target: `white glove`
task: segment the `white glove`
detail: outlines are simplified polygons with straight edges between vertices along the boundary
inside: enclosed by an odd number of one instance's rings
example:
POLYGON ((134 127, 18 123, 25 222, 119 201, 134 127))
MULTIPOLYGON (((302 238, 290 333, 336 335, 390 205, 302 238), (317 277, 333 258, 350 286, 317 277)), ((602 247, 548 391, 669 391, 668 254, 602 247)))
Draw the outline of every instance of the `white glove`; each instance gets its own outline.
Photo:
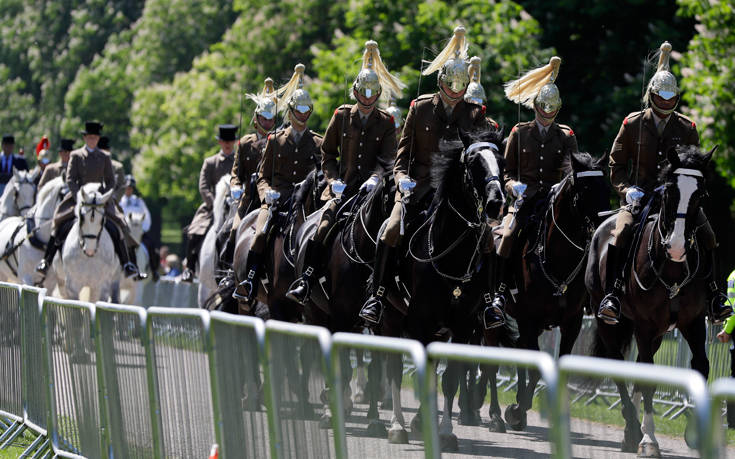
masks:
POLYGON ((338 179, 336 180, 335 180, 331 183, 331 187, 332 193, 338 197, 340 197, 344 191, 346 187, 345 183, 338 179))
POLYGON ((558 182, 552 186, 550 190, 552 194, 556 194, 560 188, 562 183, 563 182, 558 182))
POLYGON ((521 197, 525 192, 527 188, 527 185, 521 182, 516 182, 511 186, 512 193, 516 198, 521 197))
POLYGON ((267 205, 272 205, 280 198, 280 194, 278 191, 271 189, 266 190, 266 195, 265 200, 267 205))
POLYGON ((639 187, 633 186, 627 190, 625 198, 627 203, 633 205, 637 205, 640 201, 644 195, 644 193, 639 187))
POLYGON ((231 196, 233 200, 240 200, 241 197, 243 193, 243 189, 240 187, 233 187, 231 190, 231 196))
POLYGON ((399 191, 403 194, 410 194, 411 191, 415 188, 416 184, 416 182, 409 177, 404 177, 399 180, 399 191))
POLYGON ((360 191, 370 192, 376 187, 379 182, 379 178, 376 176, 372 176, 364 182, 360 187, 360 191))

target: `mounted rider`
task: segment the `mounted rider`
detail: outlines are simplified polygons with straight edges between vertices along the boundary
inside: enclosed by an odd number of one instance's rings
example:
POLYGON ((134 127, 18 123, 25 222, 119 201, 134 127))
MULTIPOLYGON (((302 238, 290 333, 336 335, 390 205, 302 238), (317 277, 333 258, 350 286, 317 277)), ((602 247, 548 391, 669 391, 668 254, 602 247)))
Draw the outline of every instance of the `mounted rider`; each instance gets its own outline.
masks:
MULTIPOLYGON (((47 245, 46 253, 36 269, 40 273, 45 275, 57 251, 63 244, 74 222, 74 209, 76 202, 76 195, 80 188, 87 183, 98 182, 102 184, 101 192, 115 188, 116 182, 111 161, 109 154, 98 148, 98 144, 103 124, 95 121, 87 121, 82 135, 86 145, 71 152, 66 178, 66 183, 70 191, 63 199, 56 210, 54 217, 54 231, 47 245)), ((139 272, 138 268, 135 263, 135 249, 138 244, 131 235, 124 216, 114 200, 110 198, 105 207, 105 227, 110 235, 126 277, 134 276, 135 280, 145 279, 147 275, 139 272)))
POLYGON ((508 300, 510 269, 509 261, 519 231, 525 227, 540 205, 546 200, 553 185, 561 181, 564 175, 564 163, 569 160, 571 154, 579 151, 574 131, 569 126, 554 122, 562 105, 559 89, 554 83, 558 75, 561 59, 554 55, 547 65, 530 71, 518 79, 505 84, 505 94, 509 100, 534 110, 535 120, 519 123, 513 127, 507 141, 504 157, 506 165, 504 176, 506 191, 514 200, 503 220, 501 241, 497 251, 499 261, 496 272, 496 283, 492 300, 490 292, 483 295, 486 305, 483 315, 484 326, 489 329, 505 324, 505 306, 508 300))
POLYGON ((155 245, 152 237, 149 232, 151 227, 152 221, 150 212, 144 200, 135 193, 136 189, 136 180, 132 174, 125 175, 124 192, 119 204, 125 216, 134 213, 143 214, 142 228, 143 232, 141 241, 145 246, 149 256, 149 264, 153 277, 154 281, 158 281, 158 268, 160 261, 155 252, 155 245))
POLYGON ((287 293, 287 297, 302 304, 307 303, 314 278, 318 278, 322 263, 321 254, 326 251, 326 238, 337 219, 340 206, 348 198, 360 192, 369 193, 379 182, 384 174, 390 171, 394 163, 397 145, 395 119, 386 112, 376 107, 384 89, 386 95, 393 94, 400 98, 405 85, 388 71, 381 59, 377 42, 371 40, 365 43, 362 67, 352 85, 352 96, 358 103, 343 105, 336 109, 327 128, 321 148, 321 165, 328 184, 321 199, 328 202, 315 233, 306 244, 304 266, 301 277, 294 282, 287 293))
POLYGON ((37 190, 40 189, 39 184, 42 176, 45 170, 51 162, 51 156, 50 143, 47 136, 43 136, 36 147, 36 152, 37 164, 31 172, 33 176, 33 180, 37 190))
POLYGON ((393 209, 379 240, 376 253, 371 296, 360 311, 360 315, 370 327, 377 325, 382 317, 383 303, 387 282, 394 268, 395 250, 402 240, 401 228, 403 219, 410 222, 433 196, 430 181, 432 157, 439 149, 439 140, 447 136, 454 135, 458 129, 469 130, 487 127, 484 107, 465 101, 464 96, 470 79, 467 58, 468 44, 464 27, 455 27, 453 36, 445 48, 423 72, 426 76, 438 70, 439 92, 420 96, 411 103, 399 143, 393 173, 398 189, 395 196, 393 209))
POLYGON ((284 203, 290 198, 296 184, 304 180, 317 165, 323 138, 307 128, 307 122, 313 110, 313 102, 308 92, 304 87, 304 77, 305 65, 297 64, 289 82, 277 91, 279 98, 279 107, 290 122, 290 126, 269 135, 258 170, 257 190, 262 204, 256 222, 255 235, 252 240, 247 258, 246 277, 235 289, 232 296, 241 301, 250 301, 256 296, 260 270, 268 235, 267 226, 278 205, 284 203))
MULTIPOLYGON (((621 199, 621 203, 626 203, 617 214, 615 228, 612 232, 612 240, 607 247, 605 295, 600 305, 597 316, 609 324, 617 324, 620 316, 620 297, 626 284, 626 265, 632 240, 634 224, 642 203, 654 193, 659 172, 667 163, 666 155, 670 148, 682 145, 699 145, 699 138, 694 121, 675 111, 680 99, 680 91, 675 76, 671 73, 669 65, 671 46, 667 41, 660 46, 657 70, 649 82, 643 100, 646 109, 628 115, 624 120, 610 152, 611 182, 621 199)), ((711 320, 716 323, 721 322, 732 314, 732 308, 727 305, 727 298, 718 285, 719 278, 715 269, 710 287, 712 297, 709 315, 711 320)), ((698 228, 698 239, 705 249, 713 253, 717 245, 715 235, 704 213, 700 208, 696 224, 698 228)))
POLYGON ((66 172, 71 152, 74 148, 74 140, 72 139, 62 138, 59 148, 59 161, 48 165, 44 170, 41 178, 38 184, 38 191, 47 183, 57 177, 61 177, 64 181, 66 178, 66 172))
POLYGON ((220 179, 231 171, 234 163, 234 150, 237 139, 237 133, 238 127, 231 124, 218 125, 218 133, 215 137, 220 146, 220 151, 204 160, 199 177, 199 191, 203 201, 197 210, 191 222, 186 228, 187 240, 186 266, 180 279, 184 282, 193 282, 199 250, 206 234, 213 221, 213 208, 216 186, 220 179))
MULTIPOLYGON (((470 82, 465 93, 464 100, 469 103, 482 106, 484 111, 486 111, 486 94, 481 82, 481 58, 477 56, 473 56, 470 60, 469 70, 470 82)), ((498 130, 499 126, 498 122, 486 115, 486 119, 490 126, 498 130)))
POLYGON ((220 261, 223 265, 231 266, 236 242, 236 235, 241 220, 247 212, 253 199, 251 192, 251 186, 257 179, 258 168, 267 139, 268 133, 274 129, 275 125, 277 109, 277 99, 272 78, 266 78, 262 92, 258 94, 247 94, 246 97, 256 103, 256 108, 253 114, 252 123, 257 132, 243 136, 240 140, 237 148, 231 173, 230 185, 232 198, 239 202, 236 214, 234 218, 229 236, 220 256, 220 261))

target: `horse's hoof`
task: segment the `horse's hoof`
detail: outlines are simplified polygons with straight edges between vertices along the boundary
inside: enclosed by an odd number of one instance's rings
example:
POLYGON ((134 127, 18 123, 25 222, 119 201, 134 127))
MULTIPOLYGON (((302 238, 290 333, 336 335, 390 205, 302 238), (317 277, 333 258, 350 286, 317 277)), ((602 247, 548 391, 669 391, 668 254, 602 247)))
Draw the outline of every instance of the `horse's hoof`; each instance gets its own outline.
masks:
POLYGON ((505 423, 501 417, 497 414, 493 414, 489 422, 488 431, 496 433, 506 433, 506 428, 505 423))
POLYGON ((687 417, 687 422, 684 435, 685 441, 688 447, 695 449, 699 449, 699 437, 695 422, 694 422, 692 417, 687 417))
POLYGON ((457 452, 459 449, 458 444, 458 440, 456 435, 452 433, 447 434, 440 434, 439 438, 440 442, 440 447, 442 452, 457 452))
POLYGON ((460 412, 458 423, 459 425, 468 426, 479 426, 482 421, 480 415, 476 411, 472 410, 464 410, 460 412))
POLYGON ((410 428, 411 438, 415 440, 422 440, 422 425, 420 416, 416 414, 410 423, 410 428))
POLYGON ((526 412, 521 409, 518 404, 512 404, 507 407, 505 411, 505 420, 512 430, 521 431, 525 429, 527 425, 527 421, 526 412))
POLYGON ((638 451, 639 443, 643 440, 643 435, 640 430, 640 424, 636 425, 638 426, 634 425, 626 428, 624 432, 624 438, 621 444, 621 451, 628 453, 635 453, 638 451))
POLYGON ((643 443, 638 445, 637 453, 637 457, 646 458, 660 458, 661 456, 660 450, 657 442, 651 442, 649 443, 643 443))
POLYGON ((319 421, 319 428, 322 429, 330 429, 331 427, 331 416, 325 413, 321 417, 319 421))
MULTIPOLYGON (((379 420, 371 420, 368 425, 367 432, 368 436, 375 438, 387 438, 389 434, 383 422, 379 420)), ((405 433, 405 430, 402 431, 405 433)))
POLYGON ((408 437, 408 433, 405 429, 401 428, 392 428, 388 431, 387 435, 389 443, 394 444, 409 444, 408 437))
POLYGON ((364 392, 360 391, 356 392, 353 398, 353 402, 357 404, 364 404, 368 403, 368 400, 364 392))

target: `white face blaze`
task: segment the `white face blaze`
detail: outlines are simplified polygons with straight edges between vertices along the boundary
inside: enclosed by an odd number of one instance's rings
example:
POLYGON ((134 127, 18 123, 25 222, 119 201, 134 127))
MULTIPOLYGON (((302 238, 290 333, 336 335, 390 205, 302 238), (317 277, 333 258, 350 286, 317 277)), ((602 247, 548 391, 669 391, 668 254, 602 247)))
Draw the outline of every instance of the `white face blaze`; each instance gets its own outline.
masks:
MULTIPOLYGON (((479 151, 481 156, 486 163, 492 175, 499 178, 499 167, 492 148, 484 148, 479 151)), ((500 195, 502 200, 504 200, 503 188, 500 181, 494 181, 499 190, 500 195)))
MULTIPOLYGON (((668 247, 667 251, 671 260, 677 262, 682 262, 686 260, 685 218, 675 217, 674 227, 668 238, 665 242, 668 247)), ((685 215, 689 206, 689 202, 693 194, 698 189, 697 179, 691 176, 682 174, 677 176, 677 184, 679 192, 679 199, 676 212, 681 215, 685 215)))

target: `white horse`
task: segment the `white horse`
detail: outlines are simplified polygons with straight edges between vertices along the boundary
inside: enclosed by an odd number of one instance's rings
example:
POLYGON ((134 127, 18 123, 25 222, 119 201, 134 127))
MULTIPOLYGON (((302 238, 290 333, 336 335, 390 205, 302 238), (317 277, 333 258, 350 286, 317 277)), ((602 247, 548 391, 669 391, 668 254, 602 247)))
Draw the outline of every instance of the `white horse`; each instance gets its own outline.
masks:
POLYGON ((198 298, 198 302, 201 308, 205 301, 217 288, 217 284, 215 276, 219 258, 216 247, 217 234, 226 220, 236 211, 237 206, 233 205, 233 201, 230 196, 230 174, 226 174, 220 179, 215 189, 215 197, 213 205, 213 222, 206 234, 199 252, 198 264, 199 268, 198 279, 199 279, 198 298))
POLYGON ((59 291, 64 298, 94 302, 111 298, 115 301, 119 298, 119 280, 122 273, 111 236, 105 228, 105 205, 112 197, 114 190, 110 190, 103 194, 100 191, 101 183, 89 183, 82 186, 77 195, 77 201, 74 211, 76 219, 62 246, 60 256, 55 257, 52 267, 56 273, 59 291))
MULTIPOLYGON (((146 273, 151 274, 148 250, 142 242, 143 231, 143 223, 145 219, 145 214, 141 212, 130 212, 126 214, 126 220, 132 236, 139 244, 135 252, 136 258, 136 263, 141 273, 146 273)), ((122 277, 120 285, 120 289, 125 291, 128 294, 121 299, 124 304, 140 304, 143 298, 138 298, 138 294, 142 293, 142 289, 138 289, 140 282, 134 281, 132 277, 122 277)))
POLYGON ((36 188, 34 181, 38 173, 24 170, 20 171, 14 168, 13 175, 9 180, 0 198, 0 221, 12 216, 25 216, 34 204, 35 200, 36 188))

